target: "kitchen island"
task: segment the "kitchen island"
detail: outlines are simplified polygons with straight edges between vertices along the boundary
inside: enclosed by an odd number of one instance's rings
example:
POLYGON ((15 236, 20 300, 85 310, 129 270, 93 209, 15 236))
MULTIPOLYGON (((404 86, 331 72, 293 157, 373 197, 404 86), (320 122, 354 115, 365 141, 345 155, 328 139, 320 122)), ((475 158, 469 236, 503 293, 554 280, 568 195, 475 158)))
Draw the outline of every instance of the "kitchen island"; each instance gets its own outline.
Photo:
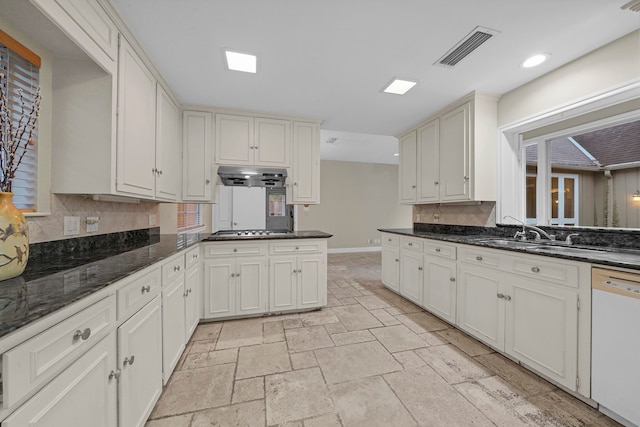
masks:
POLYGON ((253 316, 276 312, 310 310, 326 305, 326 240, 332 235, 318 231, 296 232, 276 238, 208 240, 210 235, 160 235, 155 228, 141 233, 124 233, 116 237, 98 236, 104 243, 81 238, 35 248, 24 275, 4 281, 0 287, 0 353, 2 360, 0 390, 0 421, 8 426, 29 424, 37 419, 44 425, 70 425, 79 420, 82 425, 102 425, 143 426, 182 354, 186 344, 201 319, 253 316), (223 312, 220 308, 227 306, 236 311, 223 312))

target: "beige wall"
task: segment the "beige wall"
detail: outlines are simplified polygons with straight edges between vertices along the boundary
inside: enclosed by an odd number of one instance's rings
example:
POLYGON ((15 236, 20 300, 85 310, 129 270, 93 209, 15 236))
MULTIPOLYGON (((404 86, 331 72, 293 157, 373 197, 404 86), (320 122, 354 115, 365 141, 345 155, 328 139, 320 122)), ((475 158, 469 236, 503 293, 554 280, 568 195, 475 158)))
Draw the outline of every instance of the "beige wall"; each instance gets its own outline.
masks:
POLYGON ((30 243, 33 243, 117 232, 153 227, 159 226, 159 216, 158 203, 152 202, 130 203, 119 203, 96 201, 84 196, 62 195, 51 195, 51 214, 44 216, 28 217, 30 243), (80 228, 81 234, 73 236, 64 236, 64 216, 79 216, 81 224, 80 228), (98 226, 99 230, 97 233, 86 233, 86 216, 96 216, 100 218, 98 226))
POLYGON ((503 95, 498 104, 498 125, 503 126, 567 104, 614 87, 640 79, 640 29, 585 55, 557 69, 503 95))
POLYGON ((368 239, 381 239, 377 228, 404 228, 412 226, 411 217, 412 213, 411 206, 400 205, 398 201, 398 165, 334 161, 322 160, 321 165, 321 204, 307 207, 298 206, 298 230, 321 230, 335 235, 328 242, 329 248, 356 248, 380 246, 380 243, 368 243, 368 239))
POLYGON ((413 218, 415 223, 439 224, 456 225, 464 225, 486 227, 492 227, 496 225, 495 210, 496 202, 485 202, 478 203, 441 205, 439 204, 414 205, 413 210, 413 218))

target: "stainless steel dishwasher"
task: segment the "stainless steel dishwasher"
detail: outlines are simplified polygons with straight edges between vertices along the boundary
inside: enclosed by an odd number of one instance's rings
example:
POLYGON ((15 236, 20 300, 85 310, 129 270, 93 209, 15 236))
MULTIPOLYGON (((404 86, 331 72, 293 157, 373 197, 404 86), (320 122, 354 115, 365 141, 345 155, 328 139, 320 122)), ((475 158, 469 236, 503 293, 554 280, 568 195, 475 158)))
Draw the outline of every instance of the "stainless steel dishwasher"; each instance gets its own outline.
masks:
POLYGON ((635 274, 599 268, 592 268, 592 398, 599 403, 601 411, 627 426, 640 426, 640 274, 635 274))

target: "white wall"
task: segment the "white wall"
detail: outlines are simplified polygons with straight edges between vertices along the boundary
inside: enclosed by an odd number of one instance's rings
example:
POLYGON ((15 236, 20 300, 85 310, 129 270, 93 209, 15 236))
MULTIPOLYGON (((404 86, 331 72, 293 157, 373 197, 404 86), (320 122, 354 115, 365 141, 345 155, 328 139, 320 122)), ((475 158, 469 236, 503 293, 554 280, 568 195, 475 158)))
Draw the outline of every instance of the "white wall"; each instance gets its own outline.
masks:
POLYGON ((335 235, 328 241, 328 248, 356 248, 380 246, 380 243, 368 243, 368 239, 381 239, 377 228, 412 228, 412 207, 398 204, 398 165, 322 160, 321 165, 321 204, 307 207, 298 206, 298 230, 321 230, 335 235))
POLYGON ((500 99, 498 105, 498 125, 503 126, 557 108, 611 88, 640 79, 640 29, 608 44, 581 57, 572 62, 515 89, 503 95, 500 99))

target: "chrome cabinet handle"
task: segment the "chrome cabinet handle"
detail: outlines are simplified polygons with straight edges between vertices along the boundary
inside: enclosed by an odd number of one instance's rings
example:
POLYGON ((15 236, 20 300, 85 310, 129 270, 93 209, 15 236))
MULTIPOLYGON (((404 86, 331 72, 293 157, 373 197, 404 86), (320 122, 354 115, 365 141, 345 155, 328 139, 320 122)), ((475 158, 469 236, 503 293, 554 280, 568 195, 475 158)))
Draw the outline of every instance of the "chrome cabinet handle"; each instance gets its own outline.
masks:
POLYGON ((75 341, 79 339, 83 339, 81 340, 83 341, 87 340, 90 337, 91 333, 91 329, 87 327, 84 331, 78 330, 75 331, 73 335, 73 340, 75 341))
POLYGON ((296 245, 295 250, 299 250, 299 247, 297 246, 296 245))
POLYGON ((463 179, 465 180, 469 180, 469 177, 468 176, 464 176, 463 179))
POLYGON ((498 293, 497 296, 497 298, 501 299, 506 297, 505 296, 505 295, 501 293, 498 293))
POLYGON ((187 295, 188 294, 192 293, 192 289, 190 287, 187 291, 187 295))
POLYGON ((121 375, 121 371, 118 369, 114 370, 116 371, 112 370, 111 369, 110 375, 109 373, 108 379, 111 380, 115 378, 115 379, 119 379, 120 375, 121 375))
POLYGON ((151 288, 150 285, 146 285, 148 286, 142 286, 141 289, 141 293, 144 294, 146 292, 150 292, 151 288))
POLYGON ((210 180, 208 179, 206 179, 205 182, 206 185, 210 184, 210 180))
POLYGON ((504 298, 506 301, 510 301, 511 300, 511 296, 507 295, 505 295, 504 298))
POLYGON ((197 254, 193 254, 192 258, 195 259, 197 259, 199 255, 197 254))
POLYGON ((395 259, 395 262, 399 262, 399 259, 395 259))
POLYGON ((439 185, 439 183, 440 182, 436 181, 435 180, 434 185, 439 185))
POLYGON ((541 272, 540 271, 539 267, 535 266, 531 268, 531 271, 535 273, 541 272))
POLYGON ((451 277, 450 280, 451 282, 455 282, 457 280, 453 277, 451 277))
POLYGON ((180 271, 181 267, 180 265, 176 265, 178 266, 174 266, 174 272, 176 271, 180 271))
POLYGON ((157 171, 159 175, 162 175, 163 171, 162 173, 162 170, 159 170, 157 171))
POLYGON ((231 273, 231 276, 232 278, 236 276, 235 273, 231 273))
POLYGON ((234 248, 233 251, 234 253, 238 251, 237 248, 234 248))
POLYGON ((418 267, 418 270, 421 271, 423 270, 423 267, 419 266, 421 267, 418 267))
POLYGON ((240 277, 240 273, 236 273, 236 277, 240 277))
POLYGON ((440 248, 436 248, 435 251, 435 252, 439 252, 437 253, 441 252, 441 249, 440 248))
POLYGON ((296 186, 299 184, 296 182, 294 182, 293 185, 296 186))
POLYGON ((412 242, 408 242, 408 246, 412 246, 413 245, 412 242))
POLYGON ((476 260, 478 261, 482 261, 483 259, 483 257, 481 256, 476 256, 476 260))
POLYGON ((135 360, 135 356, 133 355, 128 358, 129 357, 125 357, 124 361, 123 362, 123 367, 127 365, 127 364, 132 365, 133 365, 135 360))

